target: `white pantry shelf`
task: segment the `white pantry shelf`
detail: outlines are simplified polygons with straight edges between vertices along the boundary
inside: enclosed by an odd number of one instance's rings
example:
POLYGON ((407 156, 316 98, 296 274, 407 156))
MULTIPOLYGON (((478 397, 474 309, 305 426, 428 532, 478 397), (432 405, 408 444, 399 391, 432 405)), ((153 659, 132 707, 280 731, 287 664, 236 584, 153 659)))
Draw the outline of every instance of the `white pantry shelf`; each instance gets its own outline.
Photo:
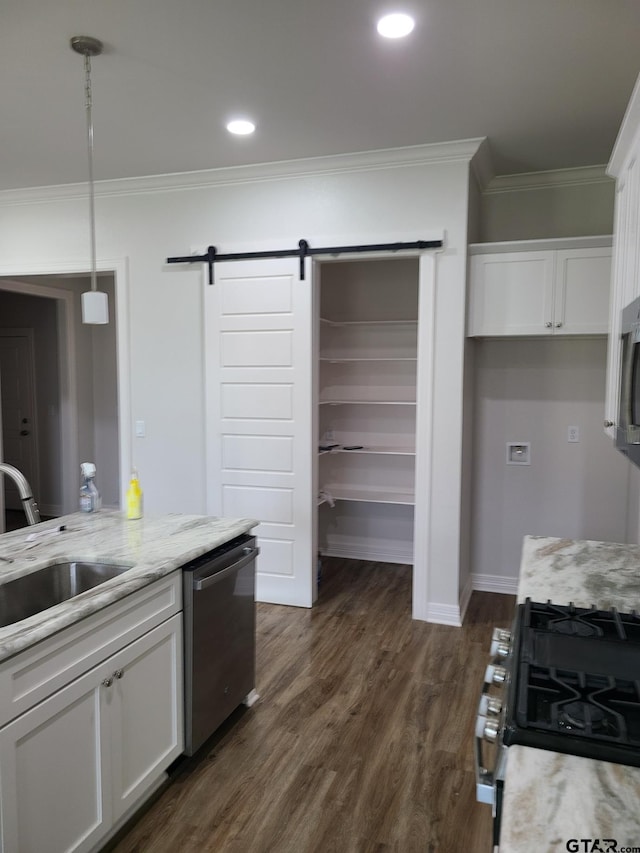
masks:
POLYGON ((395 490, 338 484, 327 484, 322 488, 318 502, 320 504, 327 502, 326 494, 336 501, 350 501, 406 505, 413 506, 415 502, 415 493, 410 490, 395 490))
POLYGON ((326 318, 320 318, 320 322, 332 326, 347 326, 351 327, 356 326, 381 326, 408 325, 417 327, 418 321, 414 319, 382 320, 333 320, 326 318))
POLYGON ((363 446, 361 449, 347 450, 340 446, 327 450, 318 451, 321 456, 329 453, 346 453, 350 455, 361 454, 407 456, 415 456, 416 453, 415 448, 407 447, 399 447, 395 448, 383 446, 363 446))
POLYGON ((416 406, 416 400, 408 401, 374 400, 363 400, 345 399, 341 400, 335 399, 333 400, 323 400, 319 401, 319 406, 327 405, 332 406, 355 405, 384 406, 416 406))

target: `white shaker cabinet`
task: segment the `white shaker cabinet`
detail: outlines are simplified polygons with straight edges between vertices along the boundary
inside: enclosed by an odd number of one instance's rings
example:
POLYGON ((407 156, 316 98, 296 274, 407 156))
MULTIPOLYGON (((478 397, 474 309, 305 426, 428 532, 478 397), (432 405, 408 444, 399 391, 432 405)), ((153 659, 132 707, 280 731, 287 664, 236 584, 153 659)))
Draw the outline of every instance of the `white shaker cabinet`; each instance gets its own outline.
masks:
POLYGON ((611 237, 598 238, 578 238, 570 240, 527 241, 517 243, 477 244, 470 247, 469 302, 468 335, 490 337, 509 336, 574 335, 606 334, 608 326, 611 252, 611 237))
POLYGON ((618 395, 620 364, 620 353, 621 313, 623 308, 640 295, 640 80, 639 76, 618 135, 607 171, 616 181, 613 269, 607 369, 607 388, 605 410, 605 428, 611 437, 615 437, 615 426, 618 416, 618 395))
MULTIPOLYGON (((178 612, 30 708, 0 729, 0 800, 2 812, 1 848, 4 853, 82 853, 98 849, 103 841, 164 776, 164 770, 182 751, 182 614, 178 612)), ((77 662, 77 643, 64 643, 64 631, 57 636, 58 647, 52 656, 57 665, 43 659, 34 659, 33 668, 48 667, 55 676, 72 671, 77 662), (69 658, 69 646, 73 647, 73 658, 69 658)), ((112 605, 117 613, 111 627, 123 636, 135 632, 134 613, 128 603, 128 613, 118 615, 122 606, 112 605)), ((96 656, 96 640, 108 623, 103 621, 79 643, 86 645, 87 660, 96 656)), ((148 594, 142 603, 143 621, 153 621, 148 594)), ((20 670, 19 655, 12 674, 23 676, 27 668, 20 670)), ((156 608, 156 620, 164 615, 156 608)))

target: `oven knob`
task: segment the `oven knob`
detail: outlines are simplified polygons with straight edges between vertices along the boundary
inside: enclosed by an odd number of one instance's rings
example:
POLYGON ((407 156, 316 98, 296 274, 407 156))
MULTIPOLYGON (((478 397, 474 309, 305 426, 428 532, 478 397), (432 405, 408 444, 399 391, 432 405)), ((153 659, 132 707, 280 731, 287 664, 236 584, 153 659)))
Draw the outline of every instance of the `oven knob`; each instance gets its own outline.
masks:
POLYGON ((498 697, 490 696, 484 693, 481 697, 478 710, 478 714, 483 717, 490 716, 497 716, 500 714, 502 707, 502 702, 498 697))
POLYGON ((509 652, 509 645, 505 643, 500 642, 494 639, 491 644, 490 650, 490 654, 492 657, 496 657, 504 659, 508 656, 509 652))
POLYGON ((487 719, 484 724, 483 731, 483 735, 484 739, 490 742, 495 742, 497 738, 499 729, 499 724, 498 720, 494 719, 487 719))
POLYGON ((491 697, 487 704, 487 713, 493 716, 497 716, 500 714, 502 707, 502 701, 496 697, 491 697))
POLYGON ((509 643, 511 639, 511 633, 509 630, 495 627, 493 631, 492 636, 492 641, 497 641, 503 643, 509 643))
POLYGON ((506 667, 491 664, 486 668, 484 681, 488 684, 502 684, 506 679, 506 667))

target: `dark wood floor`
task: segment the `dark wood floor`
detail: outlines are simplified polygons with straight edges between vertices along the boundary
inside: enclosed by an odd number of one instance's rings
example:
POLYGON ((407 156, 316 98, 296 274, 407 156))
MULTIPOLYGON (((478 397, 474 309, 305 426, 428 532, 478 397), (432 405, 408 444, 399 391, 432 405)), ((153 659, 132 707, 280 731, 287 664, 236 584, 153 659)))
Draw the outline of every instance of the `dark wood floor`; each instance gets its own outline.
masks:
POLYGON ((491 849, 491 807, 476 804, 472 745, 475 713, 493 624, 509 625, 515 602, 514 597, 474 592, 463 628, 453 628, 410 620, 411 572, 407 567, 326 559, 319 602, 312 610, 258 604, 257 687, 261 699, 252 709, 239 711, 198 755, 177 767, 172 784, 113 848, 118 853, 371 853, 488 853, 491 849))

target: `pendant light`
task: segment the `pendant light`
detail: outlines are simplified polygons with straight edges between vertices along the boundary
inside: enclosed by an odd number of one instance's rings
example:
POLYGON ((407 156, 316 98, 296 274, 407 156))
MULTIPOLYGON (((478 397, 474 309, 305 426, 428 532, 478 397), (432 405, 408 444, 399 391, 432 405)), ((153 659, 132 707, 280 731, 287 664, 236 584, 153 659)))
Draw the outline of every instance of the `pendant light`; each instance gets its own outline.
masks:
POLYGON ((95 198, 93 168, 93 132, 92 109, 91 70, 91 57, 102 54, 103 46, 100 40, 87 36, 74 36, 70 42, 71 48, 84 57, 85 79, 85 101, 87 128, 88 167, 89 177, 90 236, 91 256, 91 290, 82 294, 82 323, 87 324, 107 324, 109 320, 108 313, 108 298, 106 293, 98 291, 97 286, 95 220, 95 198))

